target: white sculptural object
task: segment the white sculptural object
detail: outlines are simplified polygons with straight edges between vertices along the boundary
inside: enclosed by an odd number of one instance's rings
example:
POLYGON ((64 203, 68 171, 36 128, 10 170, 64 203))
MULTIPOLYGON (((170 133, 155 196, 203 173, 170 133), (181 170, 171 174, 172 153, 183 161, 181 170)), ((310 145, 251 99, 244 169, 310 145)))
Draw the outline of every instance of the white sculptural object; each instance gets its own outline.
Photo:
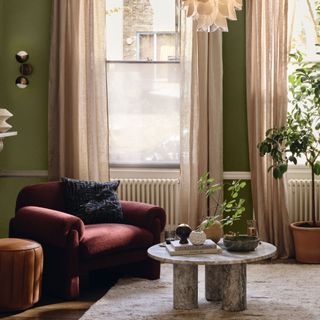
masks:
POLYGON ((0 108, 0 133, 3 133, 8 131, 8 130, 13 127, 5 121, 14 115, 8 111, 8 110, 4 108, 0 108))

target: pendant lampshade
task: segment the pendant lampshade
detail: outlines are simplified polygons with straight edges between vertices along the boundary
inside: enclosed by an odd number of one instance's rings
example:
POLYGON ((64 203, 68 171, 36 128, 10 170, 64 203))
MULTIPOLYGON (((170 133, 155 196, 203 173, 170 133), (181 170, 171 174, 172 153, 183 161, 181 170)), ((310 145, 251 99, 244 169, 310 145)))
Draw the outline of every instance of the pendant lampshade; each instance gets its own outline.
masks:
POLYGON ((242 10, 242 0, 182 0, 182 5, 186 8, 188 17, 192 17, 196 22, 198 31, 210 31, 212 32, 217 30, 228 31, 227 19, 233 20, 237 20, 236 10, 242 10))

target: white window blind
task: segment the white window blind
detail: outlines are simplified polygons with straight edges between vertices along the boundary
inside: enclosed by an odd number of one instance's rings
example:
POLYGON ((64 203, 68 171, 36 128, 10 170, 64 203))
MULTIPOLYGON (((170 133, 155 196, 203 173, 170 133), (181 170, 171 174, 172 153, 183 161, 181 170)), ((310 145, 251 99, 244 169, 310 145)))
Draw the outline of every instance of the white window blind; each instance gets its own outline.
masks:
POLYGON ((106 42, 108 98, 110 141, 110 161, 112 165, 126 166, 131 165, 148 167, 153 166, 173 167, 179 165, 180 107, 180 82, 179 41, 178 24, 179 18, 177 14, 175 0, 127 0, 123 1, 115 0, 107 0, 107 23, 106 42))

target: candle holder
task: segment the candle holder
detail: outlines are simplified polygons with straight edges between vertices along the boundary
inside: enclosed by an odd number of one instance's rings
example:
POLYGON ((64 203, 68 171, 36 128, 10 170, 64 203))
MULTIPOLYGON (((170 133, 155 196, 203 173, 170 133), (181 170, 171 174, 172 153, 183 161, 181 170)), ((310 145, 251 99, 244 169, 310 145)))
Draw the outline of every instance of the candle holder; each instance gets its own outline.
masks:
POLYGON ((247 234, 250 236, 256 236, 257 238, 258 234, 257 231, 257 227, 256 220, 247 220, 247 234))

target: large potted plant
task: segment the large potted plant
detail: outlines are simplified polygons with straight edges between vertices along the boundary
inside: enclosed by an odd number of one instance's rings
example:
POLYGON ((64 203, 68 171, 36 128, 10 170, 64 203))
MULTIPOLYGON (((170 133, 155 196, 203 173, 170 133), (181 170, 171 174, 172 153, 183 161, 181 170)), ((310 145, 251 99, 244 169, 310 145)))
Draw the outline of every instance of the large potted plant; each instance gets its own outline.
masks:
POLYGON ((320 225, 318 221, 316 211, 315 176, 320 174, 320 137, 319 133, 320 125, 320 62, 303 62, 303 55, 299 52, 289 55, 297 67, 289 76, 289 101, 293 109, 288 113, 287 120, 284 126, 280 128, 272 128, 266 131, 266 135, 264 140, 258 144, 259 151, 261 156, 270 155, 274 163, 268 169, 272 171, 274 179, 280 179, 288 169, 288 163, 297 164, 299 158, 304 159, 311 172, 311 211, 312 221, 302 221, 293 223, 290 225, 293 235, 296 255, 296 259, 301 262, 308 263, 320 263, 320 225))

